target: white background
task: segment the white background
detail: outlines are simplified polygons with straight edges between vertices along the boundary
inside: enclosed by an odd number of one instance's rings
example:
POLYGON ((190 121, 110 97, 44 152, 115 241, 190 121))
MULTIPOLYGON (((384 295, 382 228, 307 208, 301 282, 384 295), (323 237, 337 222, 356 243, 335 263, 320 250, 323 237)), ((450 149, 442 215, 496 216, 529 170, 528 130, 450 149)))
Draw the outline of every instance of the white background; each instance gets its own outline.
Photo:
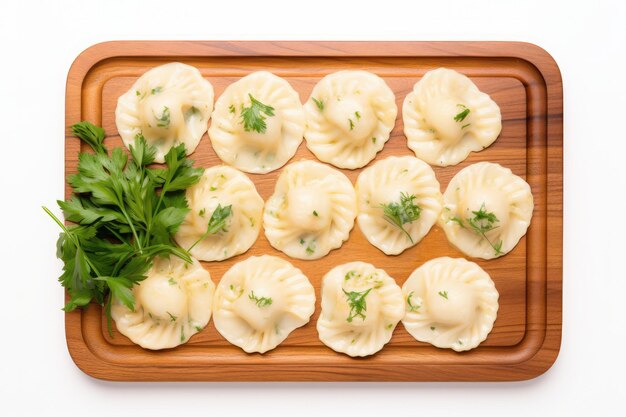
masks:
POLYGON ((0 416, 43 415, 123 416, 129 415, 182 416, 191 413, 233 416, 246 415, 267 416, 279 411, 300 416, 439 415, 523 416, 534 415, 626 415, 625 308, 626 162, 626 1, 453 1, 407 2, 383 1, 333 2, 292 0, 282 5, 265 0, 177 1, 57 1, 35 2, 4 0, 0 3, 0 216, 1 291, 0 304, 0 416), (86 376, 73 365, 65 346, 61 289, 56 281, 61 265, 53 256, 58 229, 39 207, 43 204, 52 207, 63 194, 64 98, 66 75, 72 60, 86 47, 98 42, 119 39, 293 39, 364 40, 514 40, 534 42, 553 54, 563 74, 565 102, 564 326, 561 353, 554 367, 538 379, 519 383, 405 383, 331 384, 105 383, 86 376))

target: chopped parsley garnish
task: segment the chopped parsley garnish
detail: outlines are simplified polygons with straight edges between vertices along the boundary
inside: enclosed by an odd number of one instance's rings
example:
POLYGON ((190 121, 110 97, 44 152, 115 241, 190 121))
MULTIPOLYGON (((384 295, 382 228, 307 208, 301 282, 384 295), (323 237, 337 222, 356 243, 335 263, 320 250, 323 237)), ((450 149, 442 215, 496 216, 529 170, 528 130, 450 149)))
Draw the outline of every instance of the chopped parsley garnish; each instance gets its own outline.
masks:
POLYGON ((464 125, 460 128, 463 129, 464 129, 470 126, 471 124, 470 125, 469 123, 464 125))
POLYGON ((194 327, 197 332, 201 332, 203 329, 202 327, 198 326, 194 326, 194 327))
POLYGON ((157 94, 161 92, 163 88, 160 86, 158 86, 156 87, 151 90, 151 94, 153 95, 157 94))
POLYGON ((503 242, 502 239, 494 243, 486 236, 486 233, 499 227, 494 224, 499 221, 494 213, 486 210, 484 201, 478 211, 472 211, 474 217, 465 219, 468 226, 466 226, 464 221, 460 217, 456 216, 449 220, 455 222, 463 228, 468 229, 485 239, 494 250, 496 255, 504 254, 501 250, 503 242))
POLYGON ((357 110, 355 113, 355 118, 356 116, 357 121, 360 120, 361 116, 359 112, 357 110))
POLYGON ((361 292, 353 291, 348 292, 344 289, 342 289, 345 295, 347 300, 350 307, 350 311, 349 315, 346 320, 351 323, 355 317, 359 317, 363 320, 366 318, 365 313, 367 308, 366 301, 366 296, 371 292, 372 288, 361 292))
POLYGON ((407 303, 409 307, 409 311, 412 312, 414 312, 418 310, 421 306, 412 304, 412 297, 414 293, 414 291, 412 291, 408 294, 407 299, 407 303))
POLYGON ((382 204, 381 207, 383 210, 383 218, 391 224, 399 228, 409 239, 413 244, 413 240, 409 233, 404 229, 403 225, 414 221, 419 218, 422 208, 414 203, 416 196, 402 192, 400 198, 400 202, 393 202, 386 204, 382 204))
POLYGON ((161 116, 156 118, 157 122, 157 127, 169 128, 170 122, 170 109, 166 106, 165 106, 161 115, 161 116))
POLYGON ((372 137, 372 143, 376 144, 375 143, 377 142, 377 138, 376 137, 372 137))
POLYGON ((235 114, 236 110, 234 105, 231 104, 228 108, 230 113, 235 114))
POLYGON ((243 107, 241 111, 241 117, 245 132, 255 131, 258 133, 265 133, 267 128, 266 117, 270 117, 274 116, 274 108, 264 104, 256 99, 250 94, 248 94, 252 104, 248 107, 243 107))
POLYGON ((437 329, 433 326, 430 326, 431 331, 435 331, 437 329))
POLYGON ((210 189, 210 191, 216 191, 217 189, 217 187, 213 186, 211 186, 210 189))
POLYGON ((312 97, 312 99, 319 110, 321 113, 324 109, 324 103, 322 101, 315 99, 317 98, 312 97))
POLYGON ((315 240, 311 240, 307 246, 305 250, 308 255, 312 255, 315 252, 316 248, 315 240))
POLYGON ((460 108, 460 112, 456 115, 454 116, 454 120, 457 122, 462 122, 470 113, 470 109, 465 106, 466 105, 461 104, 457 104, 457 108, 458 106, 460 108))
POLYGON ((319 217, 319 215, 317 211, 315 210, 314 209, 312 213, 313 215, 314 216, 319 217))
POLYGON ((204 217, 205 213, 206 213, 206 209, 204 208, 202 208, 198 213, 200 217, 204 217))
POLYGON ((174 315, 169 312, 166 313, 169 315, 171 321, 173 322, 177 320, 177 316, 174 315))
POLYGON ((170 277, 168 280, 168 284, 172 286, 178 284, 177 281, 170 277))
POLYGON ((357 271, 353 270, 349 270, 345 275, 344 280, 346 280, 346 281, 352 278, 359 277, 360 275, 357 271))
POLYGON ((215 234, 221 231, 227 232, 226 226, 227 220, 232 214, 232 205, 230 205, 223 207, 219 203, 216 209, 215 209, 210 218, 205 232, 187 251, 191 251, 196 245, 210 235, 215 234))
POLYGON ((305 244, 305 240, 302 238, 300 238, 300 241, 299 241, 301 245, 304 245, 305 244))
POLYGON ((448 299, 448 292, 446 291, 440 291, 439 290, 438 295, 446 299, 447 301, 448 299))
POLYGON ((259 297, 255 296, 254 291, 251 291, 248 297, 250 300, 254 301, 257 306, 257 307, 261 308, 266 307, 272 304, 272 302, 273 302, 271 298, 263 297, 259 297))
POLYGON ((349 123, 349 130, 351 131, 353 130, 355 125, 352 119, 348 119, 349 123))

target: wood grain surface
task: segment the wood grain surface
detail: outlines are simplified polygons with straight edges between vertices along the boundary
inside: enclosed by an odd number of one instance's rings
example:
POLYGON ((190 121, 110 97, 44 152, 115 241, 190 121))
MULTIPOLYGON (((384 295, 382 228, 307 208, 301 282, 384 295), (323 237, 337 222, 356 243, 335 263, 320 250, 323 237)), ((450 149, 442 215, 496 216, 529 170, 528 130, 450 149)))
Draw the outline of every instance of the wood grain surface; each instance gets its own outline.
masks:
MULTIPOLYGON (((446 241, 444 232, 436 225, 420 243, 398 256, 387 256, 367 242, 356 224, 346 244, 318 261, 293 260, 270 246, 263 232, 249 252, 221 262, 203 262, 216 284, 228 268, 251 255, 270 254, 289 260, 309 277, 317 292, 316 312, 308 324, 292 333, 279 347, 265 354, 246 354, 220 336, 212 322, 186 344, 171 350, 152 352, 140 348, 116 331, 109 337, 100 307, 96 305, 66 315, 66 333, 69 351, 76 364, 89 375, 106 380, 291 381, 472 381, 529 379, 546 371, 556 359, 560 347, 562 315, 562 87, 559 69, 549 54, 532 44, 505 42, 165 42, 128 41, 99 44, 87 49, 76 59, 69 72, 66 95, 66 176, 76 171, 80 141, 72 135, 69 126, 83 119, 103 126, 107 133, 107 146, 121 146, 114 115, 117 100, 145 70, 162 63, 177 61, 195 66, 213 84, 217 98, 229 84, 255 70, 267 70, 287 79, 300 95, 301 101, 306 101, 314 85, 326 74, 343 69, 364 69, 380 75, 394 91, 399 112, 390 140, 372 163, 391 155, 412 155, 403 132, 401 109, 405 96, 426 71, 444 66, 466 74, 498 103, 502 111, 503 129, 497 141, 483 152, 473 154, 458 166, 434 169, 443 191, 457 171, 478 161, 498 162, 526 180, 531 186, 536 206, 529 232, 509 255, 490 261, 472 259, 490 274, 500 294, 500 309, 492 333, 477 349, 460 354, 415 341, 399 323, 389 344, 374 356, 357 359, 332 351, 318 340, 315 324, 320 310, 319 289, 322 276, 335 265, 360 259, 385 269, 401 286, 412 271, 426 261, 439 256, 464 257, 446 241)), ((220 164, 206 134, 191 157, 198 166, 207 167, 220 164)), ((282 169, 263 175, 248 174, 265 200, 272 194, 275 182, 282 169)), ((314 158, 303 141, 292 161, 314 158)), ((354 183, 361 170, 342 170, 354 183)), ((66 185, 66 197, 72 190, 66 185)))

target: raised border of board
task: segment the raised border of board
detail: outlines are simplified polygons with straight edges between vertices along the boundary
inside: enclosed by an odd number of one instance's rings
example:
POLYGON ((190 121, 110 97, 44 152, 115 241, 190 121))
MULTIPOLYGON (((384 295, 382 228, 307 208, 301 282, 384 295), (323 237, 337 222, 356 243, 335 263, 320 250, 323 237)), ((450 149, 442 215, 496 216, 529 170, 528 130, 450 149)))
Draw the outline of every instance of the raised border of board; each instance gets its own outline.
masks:
MULTIPOLYGON (((301 363, 267 364, 257 361, 249 363, 222 363, 207 367, 197 367, 190 364, 179 366, 166 366, 117 364, 106 360, 106 352, 97 352, 98 347, 90 346, 84 338, 85 315, 89 312, 77 311, 66 314, 66 337, 70 355, 79 368, 89 375, 105 380, 188 381, 500 381, 529 379, 537 376, 549 369, 558 356, 561 340, 562 316, 563 112, 561 75, 556 62, 546 51, 532 44, 516 42, 343 42, 311 41, 114 41, 95 45, 82 52, 75 60, 68 74, 66 94, 66 137, 65 159, 67 176, 77 166, 77 139, 70 133, 69 126, 81 120, 83 109, 84 80, 92 67, 110 58, 123 56, 136 57, 178 57, 182 56, 225 57, 298 57, 317 56, 349 58, 354 57, 477 57, 517 59, 533 67, 543 84, 541 97, 528 97, 528 103, 532 100, 541 103, 540 109, 534 109, 529 125, 537 130, 535 134, 545 137, 547 209, 545 253, 545 292, 541 292, 544 298, 545 328, 531 330, 543 333, 532 348, 517 350, 518 358, 510 358, 504 363, 466 364, 462 363, 440 363, 429 365, 416 365, 399 362, 395 364, 372 364, 359 359, 343 369, 331 364, 319 364, 315 359, 301 363)), ((524 85, 536 83, 537 79, 525 79, 521 74, 519 78, 524 85)))

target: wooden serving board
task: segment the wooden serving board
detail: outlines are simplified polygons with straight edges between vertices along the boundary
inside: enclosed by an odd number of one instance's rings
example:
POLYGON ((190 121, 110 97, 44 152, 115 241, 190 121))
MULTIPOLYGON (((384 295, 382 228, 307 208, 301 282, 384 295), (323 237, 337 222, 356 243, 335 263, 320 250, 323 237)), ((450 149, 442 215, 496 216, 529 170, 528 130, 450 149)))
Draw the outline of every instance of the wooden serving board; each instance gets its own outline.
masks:
MULTIPOLYGON (((66 177, 76 171, 80 143, 68 127, 84 119, 103 126, 107 133, 107 146, 122 146, 115 125, 114 111, 118 99, 146 69, 174 60, 196 66, 214 86, 216 99, 230 83, 256 70, 268 70, 288 80, 305 102, 314 86, 325 74, 344 69, 364 69, 380 75, 395 92, 399 113, 390 139, 374 161, 393 155, 412 155, 403 132, 401 105, 407 93, 426 71, 443 66, 465 73, 500 105, 504 129, 495 144, 454 167, 433 167, 443 191, 454 174, 468 165, 480 161, 498 162, 530 183, 535 201, 534 216, 527 234, 510 254, 495 260, 472 259, 490 274, 500 294, 500 309, 495 325, 487 340, 471 352, 457 353, 415 341, 399 323, 389 344, 372 357, 357 359, 334 352, 319 341, 315 326, 320 310, 319 290, 322 276, 335 265, 360 259, 385 269, 401 286, 412 271, 429 259, 441 256, 464 256, 448 243, 442 230, 437 226, 418 244, 398 256, 387 256, 367 242, 356 224, 346 244, 318 261, 293 260, 270 246, 263 233, 248 252, 225 261, 204 263, 216 285, 228 267, 252 255, 271 254, 286 259, 305 272, 317 290, 316 311, 308 325, 294 331, 278 348, 265 354, 247 354, 221 337, 212 323, 179 348, 156 352, 144 350, 116 331, 110 338, 100 307, 96 305, 66 315, 66 334, 69 351, 77 366, 91 376, 107 380, 184 381, 493 381, 530 379, 546 371, 557 358, 560 345, 562 318, 562 85, 559 69, 550 55, 532 44, 504 42, 166 42, 127 41, 98 44, 80 54, 69 71, 66 95, 66 177)), ((220 163, 206 134, 191 157, 198 166, 209 167, 220 163)), ((249 175, 265 201, 272 193, 275 182, 282 169, 265 175, 249 175)), ((314 158, 303 141, 292 161, 314 158)), ((361 170, 343 170, 353 183, 361 170)), ((66 185, 66 198, 72 193, 66 185)))

